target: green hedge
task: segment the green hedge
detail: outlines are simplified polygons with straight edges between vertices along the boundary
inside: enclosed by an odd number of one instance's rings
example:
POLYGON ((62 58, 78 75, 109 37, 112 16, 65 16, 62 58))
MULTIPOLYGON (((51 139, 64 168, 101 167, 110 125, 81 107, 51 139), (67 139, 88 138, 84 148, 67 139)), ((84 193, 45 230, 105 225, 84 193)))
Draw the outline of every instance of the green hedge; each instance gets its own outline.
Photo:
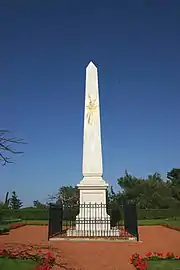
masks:
POLYGON ((180 217, 180 209, 137 209, 138 217, 139 220, 149 219, 164 219, 169 218, 180 217))
POLYGON ((10 210, 12 209, 5 210, 1 210, 0 213, 0 218, 2 224, 3 222, 3 220, 15 219, 30 220, 48 220, 49 216, 49 209, 45 209, 27 208, 21 208, 23 209, 15 210, 10 210))
MULTIPOLYGON (((49 216, 49 209, 45 209, 27 208, 21 208, 23 209, 16 210, 12 210, 8 209, 4 210, 0 209, 0 223, 6 223, 6 221, 12 219, 33 220, 48 220, 49 216)), ((138 217, 139 220, 148 219, 163 219, 176 217, 180 217, 180 209, 137 209, 138 217)), ((64 219, 67 220, 71 220, 75 218, 75 215, 70 212, 69 212, 67 216, 65 213, 64 219)), ((121 220, 123 217, 123 212, 121 207, 120 212, 121 220)))

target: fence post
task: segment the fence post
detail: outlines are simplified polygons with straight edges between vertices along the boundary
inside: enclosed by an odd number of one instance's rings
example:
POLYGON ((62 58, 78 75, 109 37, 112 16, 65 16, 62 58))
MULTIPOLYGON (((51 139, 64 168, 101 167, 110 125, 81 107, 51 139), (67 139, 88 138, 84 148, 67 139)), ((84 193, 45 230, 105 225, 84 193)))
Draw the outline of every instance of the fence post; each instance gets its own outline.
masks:
POLYGON ((49 241, 51 233, 51 224, 52 222, 51 217, 51 213, 52 205, 50 202, 49 207, 49 214, 48 227, 48 241, 49 241))
POLYGON ((136 205, 132 203, 129 203, 124 201, 123 207, 124 209, 124 226, 126 231, 131 234, 135 236, 136 236, 137 241, 139 241, 138 226, 137 213, 136 209, 136 205))

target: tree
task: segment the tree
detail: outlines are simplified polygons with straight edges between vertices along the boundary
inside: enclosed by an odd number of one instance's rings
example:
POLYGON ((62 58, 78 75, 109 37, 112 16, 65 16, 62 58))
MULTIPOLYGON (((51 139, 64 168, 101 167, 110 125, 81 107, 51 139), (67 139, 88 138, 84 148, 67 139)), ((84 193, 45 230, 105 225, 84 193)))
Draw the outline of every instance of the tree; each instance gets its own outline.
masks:
POLYGON ((15 191, 14 192, 13 190, 12 195, 10 199, 10 208, 14 210, 20 209, 22 207, 22 203, 20 199, 18 197, 15 191))
POLYGON ((122 193, 122 199, 125 199, 133 202, 137 204, 138 204, 139 200, 139 196, 141 192, 140 191, 140 185, 142 189, 142 179, 139 179, 129 174, 126 169, 124 176, 120 177, 117 181, 120 187, 121 187, 122 193))
POLYGON ((9 206, 10 200, 9 196, 9 192, 6 192, 6 194, 4 203, 8 208, 9 206))
POLYGON ((175 199, 179 201, 180 201, 180 169, 178 168, 174 168, 169 172, 168 171, 167 176, 169 187, 172 191, 172 194, 175 199))
POLYGON ((169 183, 165 181, 161 178, 160 174, 156 173, 150 175, 145 179, 135 177, 129 174, 125 170, 125 175, 119 179, 118 178, 118 183, 120 186, 122 190, 122 194, 123 198, 129 201, 131 201, 137 205, 141 208, 150 208, 154 209, 159 208, 167 208, 174 207, 178 205, 177 197, 173 196, 172 193, 172 188, 169 188, 169 183))
POLYGON ((68 204, 72 206, 78 203, 79 201, 79 191, 77 187, 69 186, 62 186, 59 190, 57 194, 57 203, 60 200, 64 204, 68 204))
POLYGON ((35 200, 34 202, 33 200, 33 204, 35 208, 39 208, 40 209, 49 207, 45 204, 42 204, 39 200, 35 200))
POLYGON ((175 186, 176 185, 180 185, 180 168, 174 168, 169 172, 167 173, 167 177, 170 182, 175 186))
POLYGON ((17 150, 13 149, 12 145, 19 144, 20 144, 24 143, 23 139, 18 139, 14 137, 8 137, 6 136, 9 131, 7 130, 0 130, 0 163, 1 161, 2 165, 6 165, 8 163, 12 163, 11 158, 8 156, 11 154, 21 154, 24 152, 15 151, 17 150))

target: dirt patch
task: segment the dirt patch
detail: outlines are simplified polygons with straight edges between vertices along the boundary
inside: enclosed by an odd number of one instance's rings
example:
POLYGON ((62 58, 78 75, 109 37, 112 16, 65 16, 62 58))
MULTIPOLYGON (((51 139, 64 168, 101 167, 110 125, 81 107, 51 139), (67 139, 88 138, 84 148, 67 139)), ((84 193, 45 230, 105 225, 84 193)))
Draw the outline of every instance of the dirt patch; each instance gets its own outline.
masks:
POLYGON ((143 255, 149 251, 164 252, 173 252, 177 255, 180 255, 180 250, 179 246, 180 240, 180 232, 176 231, 160 226, 145 226, 139 227, 140 240, 144 242, 135 243, 91 242, 86 241, 80 242, 62 241, 58 242, 54 241, 50 242, 47 241, 47 226, 27 226, 11 231, 9 235, 4 235, 0 236, 0 247, 10 244, 29 245, 34 245, 51 249, 56 256, 58 263, 62 263, 63 266, 55 269, 82 270, 134 270, 133 266, 129 264, 129 258, 135 251, 143 255))

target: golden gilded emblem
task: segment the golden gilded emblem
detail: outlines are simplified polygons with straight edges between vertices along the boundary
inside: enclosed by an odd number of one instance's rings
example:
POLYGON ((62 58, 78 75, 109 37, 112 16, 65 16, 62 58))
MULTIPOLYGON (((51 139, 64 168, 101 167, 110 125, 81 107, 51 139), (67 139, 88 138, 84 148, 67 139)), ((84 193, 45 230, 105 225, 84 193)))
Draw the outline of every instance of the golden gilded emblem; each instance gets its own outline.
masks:
POLYGON ((89 99, 89 103, 87 107, 86 105, 87 109, 87 113, 86 117, 88 122, 88 124, 92 125, 93 121, 94 114, 97 110, 97 105, 96 100, 98 99, 93 99, 89 96, 88 95, 89 99))

